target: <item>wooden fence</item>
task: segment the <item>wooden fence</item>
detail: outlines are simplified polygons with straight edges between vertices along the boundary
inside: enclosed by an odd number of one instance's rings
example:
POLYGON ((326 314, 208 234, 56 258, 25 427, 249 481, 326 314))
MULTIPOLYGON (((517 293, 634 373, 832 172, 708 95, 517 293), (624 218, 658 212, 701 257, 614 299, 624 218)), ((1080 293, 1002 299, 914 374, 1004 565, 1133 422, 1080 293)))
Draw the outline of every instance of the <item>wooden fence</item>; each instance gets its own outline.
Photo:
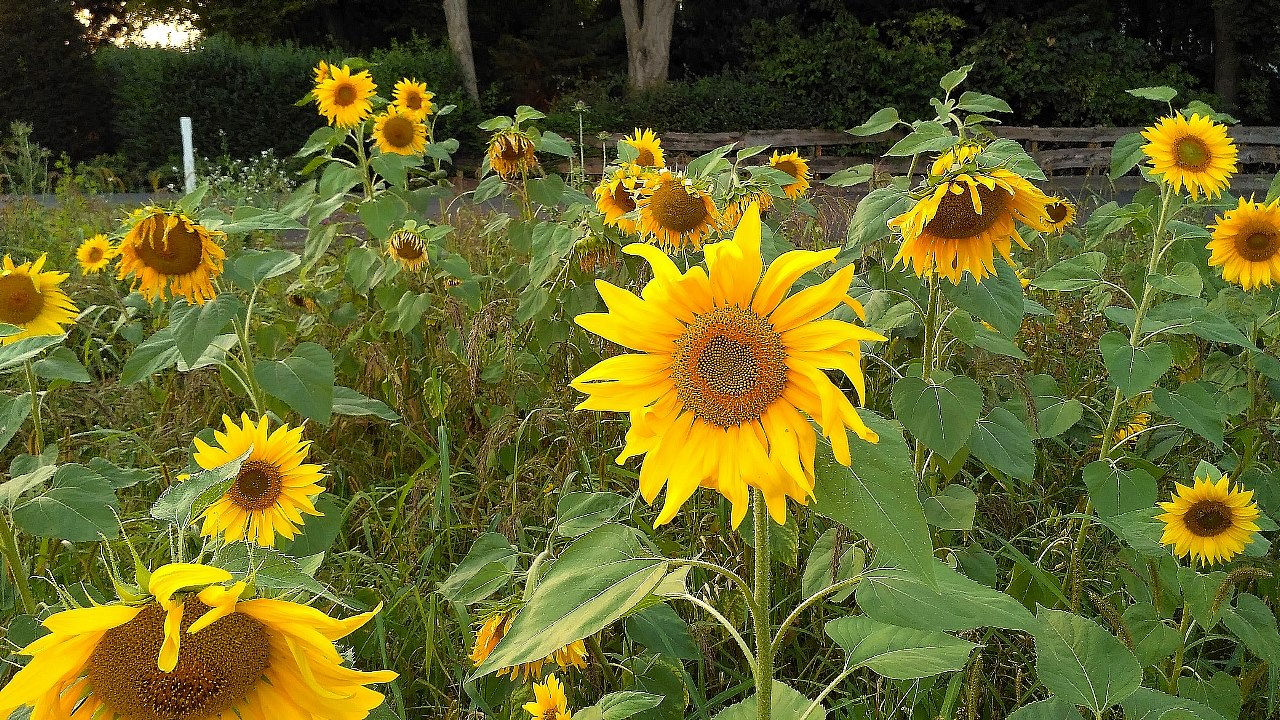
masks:
MULTIPOLYGON (((1108 176, 1112 146, 1122 136, 1142 130, 1136 127, 1028 127, 998 126, 993 130, 997 136, 1019 141, 1041 166, 1054 189, 1075 193, 1090 190, 1135 190, 1142 183, 1135 171, 1112 182, 1108 176)), ((822 176, 868 162, 886 172, 901 174, 908 170, 908 159, 841 153, 850 149, 866 150, 867 145, 882 146, 881 152, 904 135, 904 131, 896 130, 865 137, 857 137, 841 131, 818 129, 755 131, 716 133, 664 133, 660 135, 664 149, 677 156, 693 157, 720 146, 735 143, 739 148, 762 145, 788 149, 797 147, 808 160, 812 170, 822 176)), ((1229 132, 1239 148, 1240 172, 1232 179, 1231 188, 1235 194, 1265 193, 1280 165, 1280 126, 1232 127, 1229 132)), ((921 162, 916 171, 928 168, 921 162)))

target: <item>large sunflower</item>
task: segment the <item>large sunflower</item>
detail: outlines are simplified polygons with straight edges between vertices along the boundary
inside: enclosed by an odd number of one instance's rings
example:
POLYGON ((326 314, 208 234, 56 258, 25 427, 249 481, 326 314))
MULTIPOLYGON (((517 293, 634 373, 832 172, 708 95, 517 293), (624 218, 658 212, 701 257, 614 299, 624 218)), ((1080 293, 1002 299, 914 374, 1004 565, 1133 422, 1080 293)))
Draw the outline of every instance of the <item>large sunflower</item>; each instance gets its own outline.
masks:
POLYGON ((639 230, 639 221, 625 217, 637 208, 636 195, 644 180, 647 170, 639 165, 629 164, 613 172, 612 177, 603 180, 595 190, 596 207, 603 214, 605 224, 616 226, 626 234, 637 234, 639 230))
POLYGON ((964 272, 970 272, 978 281, 995 272, 994 254, 997 250, 1012 266, 1011 241, 1017 241, 1024 249, 1028 247, 1020 236, 1014 223, 1016 219, 1039 231, 1050 231, 1051 225, 1045 209, 1053 200, 1022 177, 1002 169, 994 169, 982 173, 960 174, 949 180, 942 181, 905 213, 889 221, 889 226, 900 231, 904 241, 894 261, 914 266, 916 274, 922 277, 936 272, 957 285, 964 272))
POLYGON ((302 429, 283 425, 269 434, 268 418, 264 416, 256 425, 243 413, 240 426, 224 414, 225 432, 215 432, 216 446, 211 446, 196 438, 194 459, 201 468, 210 469, 225 465, 252 449, 228 491, 203 513, 202 536, 211 537, 222 535, 227 543, 245 539, 263 546, 274 547, 276 535, 292 539, 304 521, 302 514, 321 515, 314 507, 313 500, 323 489, 324 474, 320 465, 304 464, 310 443, 301 439, 302 429))
POLYGON ((632 135, 623 138, 621 142, 634 148, 637 152, 637 157, 631 162, 642 167, 655 168, 663 168, 665 164, 664 152, 661 146, 661 141, 651 129, 642 130, 637 127, 632 135))
POLYGON ((847 466, 852 462, 847 430, 872 443, 878 438, 861 420, 847 396, 828 379, 825 369, 841 370, 862 398, 865 382, 861 366, 861 341, 884 341, 881 335, 845 321, 818 319, 843 303, 862 310, 847 294, 855 271, 849 264, 827 280, 788 297, 789 288, 804 274, 835 259, 839 250, 787 252, 765 269, 761 255, 761 222, 756 207, 747 210, 732 239, 706 246, 706 271, 698 265, 682 273, 667 255, 649 245, 634 243, 623 250, 647 259, 655 275, 639 296, 600 280, 596 284, 610 312, 579 315, 575 321, 587 330, 639 353, 608 358, 574 379, 571 386, 589 395, 577 408, 630 413, 631 427, 618 462, 647 452, 639 477, 642 494, 651 504, 665 484, 667 498, 656 523, 668 523, 699 486, 715 489, 731 502, 734 526, 746 516, 750 486, 761 490, 773 519, 785 522, 787 496, 804 504, 813 495, 816 435, 810 418, 830 440, 836 460, 847 466))
POLYGON ((1210 198, 1215 198, 1229 185, 1229 179, 1237 170, 1237 148, 1228 135, 1226 126, 1214 122, 1209 117, 1193 114, 1189 120, 1179 113, 1174 116, 1160 119, 1154 127, 1147 128, 1140 134, 1149 142, 1141 148, 1151 163, 1151 174, 1160 176, 1178 192, 1185 185, 1193 201, 1201 193, 1210 198))
POLYGON ((165 211, 153 205, 133 212, 127 222, 131 225, 119 248, 120 261, 118 279, 134 276, 133 286, 148 300, 165 299, 170 295, 185 297, 188 303, 202 304, 216 295, 211 281, 222 272, 225 253, 215 239, 226 235, 219 231, 210 231, 182 214, 165 211))
POLYGON ((79 312, 66 293, 59 289, 59 285, 68 278, 68 274, 42 271, 46 258, 45 254, 33 262, 15 265, 9 256, 5 254, 0 269, 0 322, 22 328, 18 333, 0 337, 0 345, 9 344, 28 337, 63 334, 62 325, 73 323, 79 312))
MULTIPOLYGON (((572 668, 584 669, 587 667, 585 642, 581 639, 556 650, 545 658, 499 670, 498 675, 508 675, 513 679, 538 677, 545 666, 550 663, 554 663, 562 670, 566 671, 572 668)), ((475 667, 479 667, 488 657, 510 628, 516 616, 516 608, 507 608, 495 611, 484 620, 476 635, 475 643, 469 657, 475 667)))
POLYGON ((401 155, 421 155, 426 149, 427 128, 414 114, 394 104, 388 106, 383 114, 377 116, 373 132, 373 137, 380 152, 401 155))
POLYGON ((402 229, 392 234, 388 241, 388 253, 407 270, 416 271, 428 263, 427 247, 422 235, 415 229, 402 229))
POLYGON ((105 234, 97 234, 84 241, 77 250, 76 254, 82 274, 93 274, 105 269, 118 252, 112 245, 105 234))
POLYGON ((797 198, 804 194, 810 187, 810 173, 808 163, 795 151, 782 156, 775 150, 769 160, 769 165, 773 168, 789 175, 793 178, 793 182, 786 184, 782 188, 788 198, 793 199, 797 198))
POLYGON ((333 643, 365 624, 377 610, 340 621, 304 604, 265 598, 241 600, 247 586, 222 569, 197 565, 169 564, 151 572, 148 590, 152 596, 141 604, 114 603, 57 612, 42 623, 50 632, 19 651, 33 658, 0 692, 0 717, 7 717, 19 707, 30 706, 32 718, 55 720, 118 718, 129 720, 279 720, 283 718, 361 720, 384 700, 382 694, 365 686, 395 680, 394 671, 362 672, 347 667, 333 643))
POLYGON ((530 714, 533 720, 572 720, 563 686, 555 674, 550 674, 544 683, 534 683, 535 700, 523 705, 523 709, 530 714))
POLYGON ((1224 216, 1219 216, 1213 228, 1212 238, 1206 247, 1212 252, 1208 262, 1210 266, 1222 266, 1224 280, 1240 284, 1246 291, 1262 285, 1269 286, 1280 277, 1280 198, 1265 204, 1240 199, 1236 208, 1227 211, 1224 216))
POLYGON ((1165 513, 1156 517, 1166 524, 1160 543, 1174 546, 1174 552, 1179 556, 1189 556, 1202 565, 1228 561, 1253 541, 1252 534, 1260 529, 1255 522, 1260 514, 1251 491, 1231 487, 1229 478, 1223 477, 1214 483, 1213 479, 1196 477, 1192 488, 1178 483, 1172 501, 1159 503, 1165 513))
POLYGON ((435 111, 431 101, 435 94, 428 91, 425 84, 413 79, 405 78, 394 85, 394 104, 405 112, 411 114, 415 120, 423 120, 435 111))
POLYGON ((699 249, 707 235, 721 228, 721 220, 717 209, 709 193, 684 176, 664 169, 655 174, 647 175, 637 202, 640 215, 640 232, 668 250, 699 249))
POLYGON ((530 174, 538 165, 534 142, 527 134, 517 129, 509 128, 492 135, 487 152, 491 168, 504 180, 509 180, 530 174))
POLYGON ((368 71, 352 72, 347 64, 340 67, 328 65, 329 76, 318 82, 314 91, 319 107, 319 112, 328 119, 329 124, 344 128, 356 127, 372 113, 371 98, 376 94, 376 86, 368 71))

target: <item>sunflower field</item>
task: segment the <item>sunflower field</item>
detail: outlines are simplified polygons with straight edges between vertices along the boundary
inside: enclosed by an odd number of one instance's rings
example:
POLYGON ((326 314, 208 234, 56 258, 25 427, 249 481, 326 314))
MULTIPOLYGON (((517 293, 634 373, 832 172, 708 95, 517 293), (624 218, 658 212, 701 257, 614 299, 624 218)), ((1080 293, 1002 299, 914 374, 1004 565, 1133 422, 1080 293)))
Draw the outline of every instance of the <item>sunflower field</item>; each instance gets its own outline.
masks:
POLYGON ((148 205, 29 255, 6 249, 0 269, 0 612, 7 658, 0 670, 0 719, 235 720, 335 719, 727 720, 1249 720, 1280 716, 1280 639, 1274 517, 1280 516, 1280 306, 1280 178, 1266 198, 1236 198, 1231 181, 1242 165, 1228 116, 1163 86, 1130 91, 1151 103, 1151 125, 1115 144, 1111 174, 1141 174, 1142 189, 1113 201, 1059 196, 1028 151, 991 131, 1009 104, 963 85, 971 65, 942 77, 932 119, 906 122, 886 107, 849 133, 900 132, 882 166, 861 165, 820 180, 794 149, 725 146, 680 164, 650 128, 604 144, 604 167, 589 175, 584 144, 538 126, 545 116, 527 105, 479 126, 490 135, 477 187, 462 193, 448 179, 460 143, 447 136, 452 110, 413 77, 380 89, 360 58, 316 66, 308 103, 319 111, 297 188, 268 207, 217 204, 202 187, 171 206, 148 205), (826 233, 813 197, 816 184, 865 192, 841 238, 826 233))

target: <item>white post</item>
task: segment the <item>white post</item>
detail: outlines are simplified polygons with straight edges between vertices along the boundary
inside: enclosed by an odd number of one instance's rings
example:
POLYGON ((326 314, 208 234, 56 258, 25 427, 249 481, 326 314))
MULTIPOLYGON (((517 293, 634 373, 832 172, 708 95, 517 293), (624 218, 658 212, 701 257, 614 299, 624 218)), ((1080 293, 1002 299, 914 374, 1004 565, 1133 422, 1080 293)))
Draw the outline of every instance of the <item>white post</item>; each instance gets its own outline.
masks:
POLYGON ((193 144, 192 122, 191 117, 180 117, 180 128, 182 137, 185 190, 188 194, 194 192, 196 185, 196 181, 193 144))

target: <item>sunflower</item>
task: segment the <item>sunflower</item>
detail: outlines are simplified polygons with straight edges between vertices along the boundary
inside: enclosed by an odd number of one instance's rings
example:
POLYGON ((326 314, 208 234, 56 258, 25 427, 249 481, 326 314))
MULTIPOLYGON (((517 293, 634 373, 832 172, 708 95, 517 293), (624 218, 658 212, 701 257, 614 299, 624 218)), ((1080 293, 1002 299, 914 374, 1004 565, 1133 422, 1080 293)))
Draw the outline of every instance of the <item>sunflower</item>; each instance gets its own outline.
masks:
POLYGON ((782 188, 788 198, 795 199, 806 193, 810 186, 809 180, 810 174, 808 163, 795 151, 781 156, 777 151, 774 151, 769 161, 770 166, 791 176, 795 180, 782 188))
POLYGON ((134 286, 147 300, 166 299, 170 293, 184 296, 189 303, 202 304, 216 295, 211 281, 222 272, 225 253, 215 239, 226 235, 219 231, 210 231, 183 214, 165 211, 153 205, 133 212, 126 222, 131 225, 118 250, 120 261, 117 279, 134 276, 134 286))
POLYGON ((699 249, 707 235, 721 227, 721 219, 710 194, 682 175, 663 169, 659 173, 647 175, 637 203, 640 214, 640 232, 668 250, 699 249))
POLYGON ((1179 556, 1189 556, 1202 565, 1228 561, 1253 541, 1252 534, 1260 529, 1255 522, 1260 514, 1256 504, 1252 500, 1253 492, 1230 486, 1230 479, 1224 476, 1215 482, 1210 478, 1196 477, 1193 488, 1177 483, 1175 494, 1169 502, 1159 504, 1165 513, 1156 517, 1166 524, 1160 543, 1174 546, 1174 552, 1179 556))
POLYGON ((1213 226, 1212 238, 1206 247, 1212 252, 1208 262, 1210 266, 1223 266, 1223 279, 1240 284, 1246 291, 1262 285, 1270 286, 1280 275, 1280 198, 1265 204, 1240 199, 1236 208, 1227 211, 1225 216, 1219 216, 1213 226))
POLYGON ((957 285, 964 272, 969 272, 978 281, 995 272, 994 254, 997 250, 1012 266, 1011 241, 1017 241, 1024 249, 1028 248, 1015 227, 1015 218, 1037 230, 1048 231, 1051 226, 1045 211, 1052 199, 1022 177, 1001 168, 978 173, 960 174, 949 180, 942 181, 905 213, 889 221, 889 226, 902 232, 903 243, 894 261, 913 266, 917 275, 923 277, 936 272, 957 285))
POLYGON ((505 181, 530 174, 538 165, 534 142, 525 132, 511 127, 492 135, 487 152, 491 168, 505 181))
POLYGON ((538 683, 534 685, 535 700, 523 705, 523 709, 531 714, 533 720, 572 720, 563 686, 555 675, 551 674, 546 679, 545 683, 538 683))
POLYGON ((425 84, 413 79, 405 78, 394 85, 394 104, 405 112, 411 114, 415 120, 423 120, 435 111, 431 101, 435 94, 428 91, 425 84))
MULTIPOLYGON (((1134 439, 1143 432, 1147 431, 1150 427, 1151 418, 1149 413, 1145 412, 1138 412, 1133 414, 1129 421, 1114 431, 1113 436, 1113 447, 1121 445, 1134 439)), ((1094 437, 1101 438, 1100 435, 1094 437)))
POLYGON ((314 77, 314 84, 318 85, 324 81, 330 78, 331 70, 331 66, 324 60, 320 60, 317 66, 313 69, 314 77))
POLYGON ((333 643, 363 626, 378 610, 339 621, 309 606, 282 600, 259 598, 243 600, 247 583, 237 582, 223 569, 189 564, 169 564, 150 573, 149 598, 136 606, 119 602, 58 612, 42 622, 49 632, 19 651, 33 658, 0 692, 0 717, 7 717, 19 707, 30 706, 32 718, 125 718, 129 720, 272 720, 287 718, 361 720, 384 700, 382 694, 365 686, 394 680, 394 671, 362 672, 347 667, 333 643))
POLYGON ((601 268, 614 265, 617 258, 617 246, 607 238, 591 233, 576 242, 573 248, 573 257, 584 272, 592 273, 601 268))
POLYGON ((388 242, 388 253, 407 270, 415 271, 427 264, 428 260, 426 243, 420 233, 415 229, 402 229, 392 234, 388 242))
POLYGON ((304 464, 310 443, 301 439, 302 429, 283 425, 268 435, 269 421, 264 415, 256 425, 243 413, 239 426, 229 416, 223 415, 224 432, 215 432, 216 446, 211 446, 196 437, 194 461, 202 468, 211 469, 225 465, 249 451, 233 483, 223 496, 204 512, 201 534, 211 538, 220 535, 229 543, 244 539, 268 547, 274 547, 276 535, 292 539, 304 521, 302 514, 320 516, 312 501, 321 491, 325 476, 320 465, 304 464))
POLYGON ((320 113, 328 119, 329 124, 342 128, 356 127, 372 113, 372 104, 370 100, 376 93, 376 85, 367 70, 353 73, 346 64, 340 67, 328 66, 329 77, 319 81, 314 91, 319 105, 320 113))
POLYGON ((63 333, 62 325, 73 323, 79 311, 67 295, 58 286, 67 279, 68 273, 42 272, 46 258, 45 254, 33 262, 15 265, 9 256, 5 254, 0 269, 0 322, 21 328, 20 332, 0 337, 0 346, 29 337, 59 335, 63 333))
POLYGON ((950 172, 962 169, 965 164, 970 162, 983 150, 983 145, 974 141, 964 141, 959 144, 941 153, 931 167, 930 175, 936 177, 945 175, 950 172))
POLYGON ((1141 134, 1149 143, 1141 147, 1151 164, 1151 174, 1160 176, 1178 192, 1185 185, 1193 201, 1202 193, 1209 198, 1215 198, 1229 185, 1229 179, 1237 170, 1237 148, 1229 137, 1225 126, 1214 122, 1208 117, 1193 114, 1189 120, 1180 113, 1174 116, 1160 119, 1154 127, 1146 128, 1141 134))
POLYGON ((656 524, 668 523, 699 486, 715 489, 732 503, 732 524, 739 525, 749 506, 749 486, 761 490, 774 521, 785 522, 787 496, 805 504, 813 494, 816 435, 810 418, 830 440, 836 461, 850 466, 849 429, 868 442, 878 441, 843 392, 828 378, 825 369, 838 369, 850 379, 860 398, 865 395, 860 342, 885 340, 879 334, 845 321, 818 319, 843 303, 861 314, 861 306, 847 295, 855 269, 849 264, 824 281, 786 298, 788 291, 803 274, 835 260, 840 250, 787 252, 764 269, 760 250, 761 224, 757 207, 749 207, 732 239, 706 246, 706 264, 681 272, 667 255, 650 245, 634 243, 623 250, 648 260, 655 275, 638 296, 601 280, 596 284, 610 312, 579 315, 575 321, 589 331, 640 353, 608 358, 571 381, 571 386, 589 395, 577 408, 630 413, 631 427, 618 462, 647 452, 639 477, 640 491, 651 504, 665 484, 667 497, 656 524))
POLYGON ((632 161, 635 165, 652 168, 663 168, 665 164, 665 159, 660 140, 651 129, 640 130, 636 128, 631 136, 624 137, 621 142, 634 148, 637 152, 637 157, 632 161))
POLYGON ((746 209, 753 204, 757 204, 762 214, 768 211, 773 206, 773 196, 764 188, 754 188, 747 187, 742 193, 728 201, 721 212, 722 226, 727 229, 735 228, 745 213, 746 209))
POLYGON ((83 242, 79 247, 76 254, 82 274, 92 274, 104 270, 118 251, 112 246, 105 234, 97 234, 83 242))
POLYGON ((373 137, 380 152, 387 154, 410 155, 420 155, 425 151, 427 132, 426 126, 416 118, 414 113, 404 110, 395 104, 387 106, 384 113, 377 116, 373 133, 373 137))
POLYGON ((626 216, 636 209, 637 205, 635 197, 639 187, 643 184, 647 171, 643 167, 633 164, 628 164, 614 172, 611 178, 603 180, 595 190, 596 207, 603 214, 605 224, 617 227, 624 233, 636 235, 639 231, 639 222, 626 216))
MULTIPOLYGON (((583 640, 578 640, 554 651, 551 655, 533 662, 518 665, 498 671, 498 675, 509 675, 512 679, 537 677, 548 663, 554 663, 564 671, 574 668, 583 669, 587 668, 585 644, 583 640)), ((508 608, 491 613, 485 620, 477 632, 474 646, 469 656, 474 666, 479 667, 488 657, 510 628, 516 616, 516 608, 508 608)))
POLYGON ((1051 198, 1051 202, 1045 207, 1045 214, 1049 222, 1049 232, 1060 234, 1068 227, 1074 224, 1077 214, 1076 206, 1063 198, 1051 198))

